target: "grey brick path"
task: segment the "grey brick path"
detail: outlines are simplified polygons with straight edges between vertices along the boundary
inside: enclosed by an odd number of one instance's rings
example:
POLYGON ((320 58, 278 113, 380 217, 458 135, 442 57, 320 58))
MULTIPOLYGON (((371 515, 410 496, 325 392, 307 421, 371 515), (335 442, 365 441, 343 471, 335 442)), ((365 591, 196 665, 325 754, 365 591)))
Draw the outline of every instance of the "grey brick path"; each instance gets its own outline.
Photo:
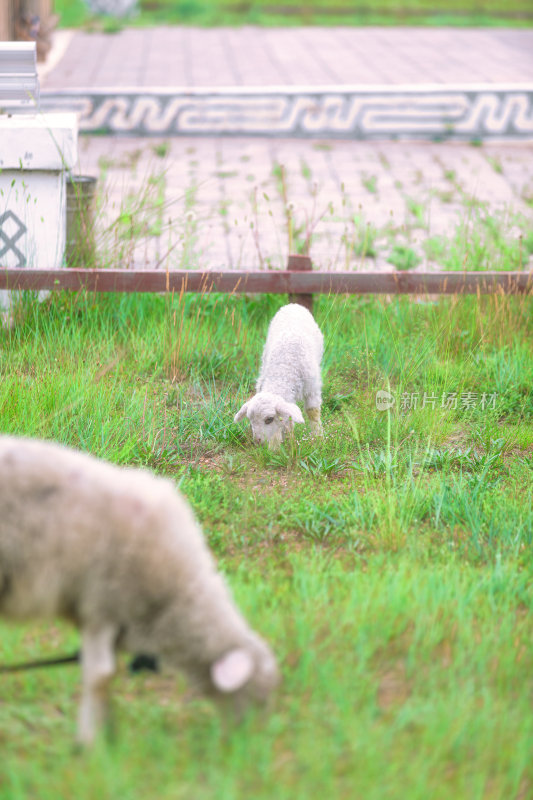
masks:
POLYGON ((135 136, 256 135, 358 139, 419 138, 492 139, 496 137, 533 138, 533 30, 397 28, 205 28, 161 27, 146 29, 126 29, 115 35, 75 32, 62 57, 43 77, 43 109, 74 107, 81 111, 81 131, 135 136))
POLYGON ((253 27, 205 29, 174 27, 157 27, 149 29, 128 29, 112 35, 76 32, 61 62, 48 74, 43 84, 45 89, 121 87, 182 87, 295 86, 299 85, 328 86, 340 84, 465 83, 533 82, 533 30, 503 29, 359 28, 257 28, 253 27))
MULTIPOLYGON (((182 136, 166 140, 130 138, 84 137, 80 140, 80 172, 99 175, 99 246, 102 257, 112 263, 140 263, 174 267, 229 268, 284 267, 289 249, 298 250, 306 227, 312 229, 311 256, 320 269, 392 269, 387 260, 395 246, 402 246, 420 257, 419 269, 438 269, 453 261, 470 269, 483 252, 486 264, 497 268, 507 252, 517 253, 518 242, 533 239, 533 143, 474 146, 464 144, 271 140, 267 138, 191 138, 182 136), (373 257, 364 259, 365 241, 372 246, 373 257)), ((50 70, 43 83, 44 89, 132 86, 237 86, 367 84, 494 82, 533 82, 533 30, 388 29, 233 29, 156 28, 148 30, 127 30, 112 36, 77 32, 57 65, 50 70)), ((530 254, 524 244, 520 257, 526 265, 530 254)))
MULTIPOLYGON (((482 254, 485 266, 500 267, 508 252, 517 251, 521 235, 533 249, 533 145, 505 144, 477 147, 467 145, 404 143, 298 142, 294 140, 175 138, 166 142, 100 137, 81 139, 80 170, 100 177, 99 247, 103 258, 112 264, 135 262, 159 267, 232 268, 284 267, 289 249, 289 228, 293 252, 301 243, 307 225, 313 231, 311 253, 317 269, 392 269, 387 260, 396 245, 409 249, 421 258, 418 269, 439 269, 449 263, 471 269, 482 254), (361 257, 366 237, 372 245, 373 258, 361 257)), ((530 252, 523 246, 522 264, 527 265, 530 252)))

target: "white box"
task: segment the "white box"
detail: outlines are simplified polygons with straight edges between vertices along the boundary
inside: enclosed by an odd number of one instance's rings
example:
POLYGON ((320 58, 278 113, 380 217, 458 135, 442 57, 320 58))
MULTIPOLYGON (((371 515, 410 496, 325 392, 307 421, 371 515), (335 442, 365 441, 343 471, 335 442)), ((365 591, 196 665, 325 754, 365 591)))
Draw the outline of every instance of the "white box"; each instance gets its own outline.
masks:
MULTIPOLYGON (((66 235, 66 175, 77 163, 77 118, 75 113, 19 114, 0 115, 0 268, 58 268, 63 266, 66 235)), ((9 308, 9 292, 0 292, 0 307, 9 308)))

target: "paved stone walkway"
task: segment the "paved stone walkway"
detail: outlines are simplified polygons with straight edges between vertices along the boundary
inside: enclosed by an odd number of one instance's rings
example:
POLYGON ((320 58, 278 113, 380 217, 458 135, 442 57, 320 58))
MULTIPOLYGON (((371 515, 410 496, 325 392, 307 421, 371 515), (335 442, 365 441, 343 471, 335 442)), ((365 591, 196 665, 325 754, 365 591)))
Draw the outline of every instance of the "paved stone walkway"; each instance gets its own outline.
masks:
POLYGON ((61 57, 43 76, 42 107, 48 110, 67 107, 79 109, 81 131, 133 136, 258 135, 301 138, 386 139, 456 139, 533 138, 533 30, 497 29, 367 28, 261 28, 257 27, 202 29, 175 26, 124 30, 117 34, 74 32, 61 57))
MULTIPOLYGON (((310 252, 316 267, 323 270, 392 269, 388 260, 400 247, 406 258, 419 257, 418 269, 439 269, 449 265, 475 269, 476 259, 483 258, 485 267, 499 268, 509 252, 517 252, 521 236, 533 246, 533 144, 504 144, 479 147, 456 144, 409 143, 297 142, 293 140, 181 138, 159 140, 83 137, 80 142, 80 170, 100 177, 99 244, 108 263, 204 268, 284 268, 289 251, 298 251, 307 233, 312 233, 310 252)), ((527 265, 529 254, 524 245, 522 263, 527 265)))
POLYGON ((44 89, 146 87, 208 87, 311 86, 403 84, 525 83, 533 81, 533 30, 510 29, 404 28, 261 28, 255 27, 202 29, 176 26, 144 29, 127 29, 115 34, 75 32, 62 58, 43 80, 44 89))
MULTIPOLYGON (((80 172, 99 176, 99 247, 103 258, 113 264, 148 264, 157 268, 187 266, 199 268, 284 268, 288 252, 300 249, 307 234, 311 234, 310 254, 319 269, 392 269, 388 259, 394 251, 420 258, 418 269, 444 268, 451 263, 471 268, 480 259, 495 269, 533 230, 533 143, 501 143, 477 147, 467 144, 331 141, 303 141, 263 138, 178 137, 162 139, 92 137, 80 138, 80 172)), ((62 33, 61 52, 43 79, 43 89, 132 86, 208 86, 331 85, 341 83, 412 83, 533 82, 533 30, 368 28, 237 29, 154 28, 147 30, 126 30, 115 35, 62 33)), ((523 245, 520 257, 525 265, 530 255, 523 245)))

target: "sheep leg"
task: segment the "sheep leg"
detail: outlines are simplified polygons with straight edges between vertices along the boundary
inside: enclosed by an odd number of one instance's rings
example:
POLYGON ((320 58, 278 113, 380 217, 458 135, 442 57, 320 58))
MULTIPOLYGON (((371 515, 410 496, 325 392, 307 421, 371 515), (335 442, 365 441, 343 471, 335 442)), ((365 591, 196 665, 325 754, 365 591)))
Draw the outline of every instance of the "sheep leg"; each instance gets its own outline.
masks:
POLYGON ((3 573, 0 568, 0 608, 2 604, 7 598, 10 592, 11 587, 11 583, 10 579, 8 575, 3 573))
POLYGON ((312 435, 317 436, 323 436, 323 429, 321 421, 320 414, 321 410, 319 405, 319 407, 310 408, 306 408, 306 412, 308 416, 312 435))
POLYGON ((81 653, 82 671, 82 695, 79 712, 77 742, 81 745, 88 745, 92 743, 98 730, 108 717, 108 698, 109 686, 116 667, 114 647, 117 633, 115 628, 111 626, 95 629, 84 629, 82 636, 82 649, 81 653))

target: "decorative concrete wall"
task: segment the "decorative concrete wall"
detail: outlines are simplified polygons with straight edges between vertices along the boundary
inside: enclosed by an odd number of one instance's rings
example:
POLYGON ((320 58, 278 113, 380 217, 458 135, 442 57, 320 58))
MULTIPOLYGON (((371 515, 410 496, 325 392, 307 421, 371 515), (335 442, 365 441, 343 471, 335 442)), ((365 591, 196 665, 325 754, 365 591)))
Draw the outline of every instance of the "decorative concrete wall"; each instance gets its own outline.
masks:
POLYGON ((42 102, 46 108, 75 107, 80 113, 80 132, 135 136, 232 135, 354 139, 450 139, 533 138, 533 84, 515 85, 488 85, 461 87, 438 85, 381 87, 377 86, 306 88, 190 90, 175 89, 69 90, 42 93, 42 102))

